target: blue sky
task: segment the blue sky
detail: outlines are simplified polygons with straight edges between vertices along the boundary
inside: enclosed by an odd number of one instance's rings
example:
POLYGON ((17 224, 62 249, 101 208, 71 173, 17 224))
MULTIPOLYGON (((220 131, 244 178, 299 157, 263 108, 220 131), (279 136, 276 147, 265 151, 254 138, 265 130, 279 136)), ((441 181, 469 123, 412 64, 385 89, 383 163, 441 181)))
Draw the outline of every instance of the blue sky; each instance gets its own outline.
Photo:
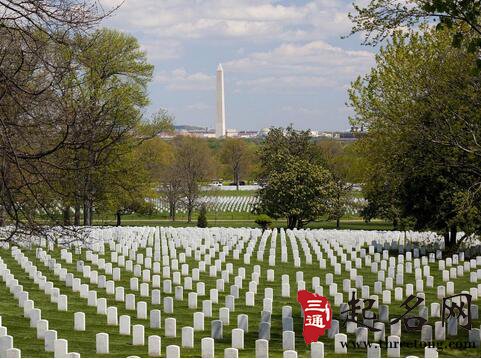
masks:
MULTIPOLYGON (((224 68, 226 99, 226 127, 242 130, 292 124, 297 128, 323 130, 343 130, 349 128, 348 119, 350 111, 345 105, 349 83, 359 75, 366 73, 374 62, 374 49, 362 46, 360 36, 355 35, 345 40, 340 37, 349 33, 351 25, 347 15, 352 9, 352 0, 312 0, 304 1, 248 0, 126 0, 121 8, 102 24, 135 35, 146 52, 150 62, 155 65, 154 79, 149 88, 151 102, 148 113, 164 107, 175 117, 175 124, 187 124, 213 127, 215 118, 215 73, 218 63, 222 63, 224 68)), ((100 0, 107 9, 121 0, 100 0)))

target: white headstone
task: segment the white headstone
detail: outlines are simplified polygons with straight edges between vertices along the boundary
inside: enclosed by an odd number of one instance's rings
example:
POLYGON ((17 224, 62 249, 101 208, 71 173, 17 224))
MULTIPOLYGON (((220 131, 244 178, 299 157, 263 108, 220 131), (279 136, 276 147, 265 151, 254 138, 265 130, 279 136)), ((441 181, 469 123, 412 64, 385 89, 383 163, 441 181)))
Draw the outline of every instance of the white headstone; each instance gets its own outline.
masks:
POLYGON ((141 346, 145 345, 145 333, 144 326, 142 325, 137 324, 132 326, 132 345, 137 346, 141 346))
POLYGON ((109 354, 109 335, 106 333, 100 333, 96 334, 96 354, 109 354))
POLYGON ((214 358, 214 339, 212 338, 207 337, 201 339, 201 357, 204 358, 214 358))
POLYGON ((165 321, 165 336, 168 337, 176 337, 176 319, 174 318, 166 318, 165 321))
POLYGON ((119 319, 119 334, 122 335, 131 335, 131 321, 130 316, 126 315, 122 315, 119 319))
POLYGON ((166 348, 166 358, 180 358, 180 350, 179 346, 175 345, 168 345, 166 348))
POLYGON ((75 313, 74 314, 74 330, 77 331, 85 331, 85 313, 81 312, 77 312, 75 313))
POLYGON ((181 339, 182 347, 187 348, 193 348, 194 346, 194 328, 192 327, 182 327, 181 334, 181 339))
POLYGON ((160 357, 161 355, 161 338, 156 335, 152 335, 148 337, 148 355, 152 357, 160 357))

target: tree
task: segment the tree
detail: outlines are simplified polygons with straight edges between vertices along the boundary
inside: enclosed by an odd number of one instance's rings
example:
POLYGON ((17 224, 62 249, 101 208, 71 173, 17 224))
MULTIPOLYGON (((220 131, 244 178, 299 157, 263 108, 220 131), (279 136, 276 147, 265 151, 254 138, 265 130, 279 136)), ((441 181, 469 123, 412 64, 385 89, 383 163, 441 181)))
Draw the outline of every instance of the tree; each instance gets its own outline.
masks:
POLYGON ((174 154, 173 171, 172 175, 177 177, 180 182, 180 190, 181 196, 185 204, 187 210, 188 222, 190 223, 192 219, 192 214, 197 203, 199 195, 199 190, 200 182, 207 179, 212 170, 212 155, 206 141, 198 138, 182 136, 174 139, 174 154))
POLYGON ((326 166, 331 173, 333 181, 333 187, 332 185, 333 195, 329 204, 329 219, 333 219, 336 220, 336 228, 340 229, 340 220, 346 213, 348 206, 352 204, 352 192, 353 184, 348 182, 348 180, 351 173, 352 163, 352 158, 348 156, 340 142, 336 141, 322 141, 318 143, 322 157, 326 166))
POLYGON ((223 163, 227 166, 229 170, 229 174, 233 176, 236 189, 239 190, 239 182, 243 176, 247 176, 251 166, 251 152, 249 146, 245 141, 245 140, 233 138, 227 138, 222 145, 221 152, 220 156, 223 163))
MULTIPOLYGON (((355 5, 356 14, 348 14, 354 25, 351 33, 363 32, 365 36, 364 43, 369 44, 377 44, 392 35, 394 31, 404 28, 417 28, 422 22, 435 22, 437 30, 450 29, 456 29, 450 33, 452 44, 457 48, 464 43, 470 52, 475 53, 481 48, 481 2, 477 0, 402 0, 371 0, 367 6, 363 7, 355 5)), ((478 57, 478 65, 481 66, 481 61, 478 57)))
POLYGON ((169 149, 170 150, 166 151, 165 158, 166 163, 162 168, 160 174, 160 188, 159 186, 160 195, 166 199, 169 205, 169 216, 172 221, 176 221, 176 216, 178 205, 181 199, 182 195, 182 185, 180 176, 177 172, 176 167, 174 151, 174 147, 169 144, 169 149))
POLYGON ((52 199, 61 195, 52 189, 53 183, 63 177, 71 168, 71 163, 66 162, 56 155, 68 145, 73 146, 78 142, 71 130, 74 123, 71 116, 65 116, 65 94, 74 86, 68 79, 76 65, 74 59, 76 50, 71 41, 75 34, 86 33, 100 22, 108 13, 100 12, 95 1, 80 1, 74 0, 44 1, 32 0, 20 1, 3 0, 0 5, 0 163, 0 224, 13 223, 16 230, 23 230, 28 233, 42 230, 37 221, 38 213, 43 212, 52 220, 57 220, 52 210, 52 199))
POLYGON ((261 183, 268 179, 269 175, 278 169, 281 169, 290 165, 286 161, 295 159, 320 164, 322 163, 322 159, 318 150, 312 140, 308 131, 295 131, 291 125, 285 129, 281 128, 271 128, 268 134, 264 140, 260 145, 258 149, 258 155, 260 166, 258 178, 261 183))
POLYGON ((332 185, 330 173, 319 165, 313 164, 303 160, 295 160, 290 162, 290 165, 281 171, 276 171, 271 174, 264 186, 259 191, 260 202, 258 211, 263 212, 274 218, 287 218, 287 225, 289 229, 297 228, 301 228, 308 223, 317 219, 322 215, 327 213, 329 208, 329 202, 332 197, 332 185))
MULTIPOLYGON (((392 222, 394 230, 403 229, 402 223, 403 223, 400 200, 397 195, 397 188, 399 187, 396 176, 388 173, 388 169, 381 163, 368 162, 366 165, 362 191, 365 198, 368 199, 367 205, 361 210, 361 215, 367 223, 374 218, 381 218, 392 222)), ((360 147, 359 151, 364 152, 360 147)))
POLYGON ((205 204, 202 204, 200 208, 199 214, 197 222, 197 227, 202 228, 206 228, 208 227, 207 214, 207 209, 205 204))
POLYGON ((176 216, 178 205, 182 198, 182 183, 181 179, 176 171, 174 166, 168 165, 163 173, 161 186, 160 190, 163 196, 167 199, 169 206, 169 216, 172 221, 176 221, 176 216))
POLYGON ((328 200, 332 197, 332 181, 331 176, 327 170, 323 168, 319 154, 311 139, 308 131, 295 131, 291 126, 286 129, 278 128, 271 129, 265 140, 261 145, 259 152, 259 156, 261 164, 261 174, 259 180, 263 185, 259 192, 259 203, 257 213, 264 213, 274 218, 287 218, 288 228, 301 228, 309 222, 315 220, 328 211, 328 200))
POLYGON ((481 103, 479 97, 481 82, 479 76, 471 70, 475 55, 462 48, 453 48, 450 43, 454 29, 442 31, 427 30, 422 34, 395 34, 391 43, 381 50, 376 59, 376 65, 367 76, 354 82, 350 91, 350 102, 357 114, 350 120, 357 125, 362 125, 369 130, 360 140, 360 149, 368 160, 367 197, 371 204, 370 213, 386 213, 390 216, 397 216, 401 222, 412 223, 416 230, 436 230, 444 235, 446 247, 454 251, 469 235, 481 233, 481 170, 481 154, 478 150, 477 139, 480 134, 480 113, 481 103), (462 230, 464 234, 459 240, 456 234, 462 230))
POLYGON ((142 108, 148 104, 147 90, 146 86, 152 77, 153 66, 147 63, 145 54, 134 37, 112 30, 103 29, 87 36, 77 36, 76 43, 82 50, 78 57, 78 66, 75 76, 70 80, 77 85, 69 94, 70 108, 75 108, 76 124, 71 130, 75 135, 79 143, 72 147, 67 147, 76 169, 75 180, 71 188, 75 188, 74 200, 76 214, 83 208, 83 225, 91 225, 95 203, 100 201, 107 186, 103 179, 110 178, 106 172, 110 168, 120 167, 117 163, 124 153, 128 153, 138 143, 142 141, 147 127, 157 128, 159 124, 161 128, 167 126, 170 120, 164 113, 154 119, 154 125, 142 124, 142 108))
POLYGON ((271 218, 267 215, 263 214, 261 214, 257 216, 255 220, 255 223, 261 227, 263 231, 267 230, 272 224, 273 222, 271 218))
POLYGON ((143 214, 150 214, 155 210, 151 199, 155 197, 157 187, 159 179, 161 168, 166 162, 166 155, 170 149, 164 141, 157 137, 145 141, 138 145, 134 143, 135 147, 132 147, 128 152, 121 154, 121 160, 113 162, 111 166, 104 171, 105 177, 103 180, 105 187, 102 193, 102 197, 98 197, 98 206, 102 211, 115 213, 117 226, 121 226, 121 217, 126 214, 136 213, 143 214))

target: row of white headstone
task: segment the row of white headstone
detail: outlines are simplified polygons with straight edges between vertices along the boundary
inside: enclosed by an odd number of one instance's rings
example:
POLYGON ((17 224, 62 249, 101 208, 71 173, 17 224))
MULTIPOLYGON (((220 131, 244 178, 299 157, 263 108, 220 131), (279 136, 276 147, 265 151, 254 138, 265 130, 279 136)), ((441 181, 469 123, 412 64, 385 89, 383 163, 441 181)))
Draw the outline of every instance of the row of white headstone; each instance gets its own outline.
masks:
POLYGON ((246 295, 249 296, 251 294, 246 295))
MULTIPOLYGON (((342 254, 343 249, 339 246, 334 245, 334 248, 337 249, 337 253, 336 254, 332 253, 329 256, 329 252, 327 252, 331 261, 331 265, 332 265, 335 257, 337 261, 337 255, 340 254, 341 259, 341 263, 344 263, 346 268, 345 268, 347 271, 348 264, 347 266, 348 261, 344 258, 343 257, 343 252, 342 254)), ((175 242, 173 246, 171 241, 167 242, 165 245, 165 247, 168 249, 164 252, 168 252, 171 256, 178 256, 176 255, 176 251, 175 242)), ((169 258, 169 256, 163 256, 162 261, 163 259, 163 264, 169 264, 173 266, 175 269, 175 263, 171 263, 176 260, 178 259, 174 258, 169 258)), ((148 262, 147 259, 149 258, 142 259, 144 258, 139 258, 140 253, 136 256, 134 252, 133 256, 131 252, 130 255, 134 257, 137 261, 137 263, 141 262, 142 264, 143 265, 144 265, 148 266, 148 262), (146 263, 147 261, 147 265, 146 263)), ((259 245, 259 249, 260 249, 262 248, 261 253, 263 249, 267 239, 267 236, 265 236, 266 231, 265 233, 264 231, 264 235, 261 237, 259 245)), ((292 233, 288 232, 288 236, 291 242, 291 246, 292 248, 296 248, 297 246, 297 241, 294 243, 296 243, 295 247, 293 244, 295 240, 295 236, 293 240, 293 238, 292 233)), ((301 246, 302 244, 303 248, 305 254, 306 262, 309 262, 310 260, 308 256, 309 253, 307 252, 310 251, 305 249, 310 247, 308 247, 304 246, 301 240, 301 246)), ((299 253, 294 250, 293 252, 294 262, 300 262, 299 253)), ((252 240, 248 242, 248 249, 251 248, 254 248, 256 244, 257 240, 256 238, 256 242, 252 244, 252 240)), ((104 246, 98 246, 98 249, 94 248, 94 252, 96 251, 100 253, 101 253, 105 250, 100 248, 104 246)), ((341 268, 340 267, 335 265, 339 263, 334 263, 334 271, 336 272, 336 271, 340 272, 341 268)), ((210 263, 211 259, 210 255, 212 254, 210 253, 208 253, 209 257, 204 263, 204 267, 206 263, 210 263)), ((334 286, 332 290, 332 291, 334 295, 341 294, 342 296, 342 293, 337 293, 337 289, 336 287, 334 291, 334 286)), ((283 277, 283 282, 282 284, 285 288, 287 283, 286 277, 283 277)), ((238 279, 238 283, 242 288, 242 280, 238 279)), ((341 298, 340 302, 338 299, 338 304, 336 305, 340 305, 343 301, 341 298)), ((130 249, 134 249, 135 247, 135 251, 138 247, 136 246, 132 246, 130 249)), ((258 249, 257 257, 262 257, 259 253, 259 251, 258 249)), ((217 263, 215 266, 216 270, 217 270, 219 266, 217 263)), ((282 233, 281 231, 281 246, 282 244, 282 233)), ((116 242, 110 242, 110 245, 114 244, 116 242)), ((140 245, 141 249, 143 244, 141 241, 140 245)), ((181 257, 183 257, 179 255, 180 262, 182 260, 181 257)), ((416 258, 414 262, 415 268, 416 266, 416 258)), ((154 273, 155 271, 155 263, 157 262, 154 262, 154 273)), ((244 263, 246 259, 245 255, 244 254, 244 263)), ((122 250, 123 252, 125 249, 125 247, 123 247, 122 250)), ((154 249, 154 257, 156 252, 155 251, 155 247, 154 249)), ((246 294, 246 302, 248 298, 247 297, 248 295, 246 294)), ((215 246, 214 248, 214 257, 215 255, 215 246)), ((321 259, 320 262, 320 267, 322 264, 321 259)), ((383 266, 383 262, 381 262, 381 267, 383 266)), ((253 291, 249 292, 255 294, 255 292, 253 291)), ((142 248, 145 248, 147 247, 146 243, 145 246, 142 248)), ((346 247, 346 251, 349 248, 351 247, 346 247)), ((286 246, 282 246, 282 248, 286 248, 286 246)), ((199 262, 199 266, 202 266, 201 262, 200 264, 199 262)), ((242 278, 241 274, 240 276, 236 277, 236 278, 240 277, 242 278)), ((155 241, 153 241, 154 246, 155 246, 155 241)), ((377 256, 375 255, 380 253, 375 253, 374 256, 377 256)), ((321 255, 322 257, 322 252, 319 252, 321 255)), ((168 267, 164 265, 164 267, 162 268, 164 268, 168 267)), ((86 292, 84 289, 84 296, 86 292)), ((244 246, 241 246, 241 251, 243 247, 244 246)), ((219 254, 222 254, 222 252, 219 252, 219 254)), ((87 253, 87 259, 89 255, 87 253)), ((206 259, 206 256, 204 256, 204 259, 206 259)), ((388 279, 392 277, 387 277, 387 279, 388 279)), ((388 289, 384 290, 386 291, 390 290, 388 289)), ((249 294, 249 298, 251 295, 253 294, 249 294)), ((149 241, 147 240, 148 241, 144 241, 144 243, 149 241)), ((275 242, 276 241, 270 243, 272 243, 277 243, 275 242)), ((141 265, 141 264, 137 264, 140 266, 142 266, 141 265)), ((298 281, 298 283, 301 282, 303 281, 298 281)), ((150 238, 155 239, 155 238, 150 237, 150 238)), ((389 263, 391 264, 391 259, 389 263)), ((340 274, 340 273, 334 273, 336 274, 340 274)), ((272 248, 272 244, 271 245, 271 250, 272 248)), ((128 249, 130 248, 128 246, 127 249, 128 249)), ((102 265, 102 264, 99 267, 99 269, 102 265)), ((165 286, 168 288, 168 285, 165 286)), ((266 299, 270 299, 268 298, 263 298, 266 299)), ((143 305, 140 306, 143 308, 143 305)), ((200 247, 196 247, 196 249, 198 248, 200 247)), ((187 251, 186 249, 186 253, 187 255, 187 251)), ((247 251, 248 253, 249 251, 247 249, 247 251)), ((196 252, 196 254, 198 253, 200 252, 196 252)), ((383 256, 384 258, 384 254, 383 252, 383 256)), ((248 238, 246 237, 245 237, 246 239, 248 238)), ((243 243, 242 240, 241 243, 243 243)), ((238 249, 240 248, 238 247, 237 247, 238 249)), ((285 249, 284 252, 286 252, 285 249)), ((225 251, 224 254, 226 254, 225 251)), ((407 254, 406 257, 408 257, 407 254)), ((114 260, 111 261, 114 262, 114 260)), ((390 268, 392 268, 391 265, 390 268)), ((141 271, 141 267, 140 267, 140 269, 141 271)), ((83 273, 84 275, 86 274, 84 273, 83 273)), ((162 244, 163 245, 164 247, 164 244, 162 244)), ((423 259, 425 258, 424 256, 423 259)), ((205 266, 204 269, 205 271, 205 266)), ((144 284, 146 283, 141 283, 144 284)), ((138 302, 137 305, 139 304, 138 302)), ((230 308, 225 308, 228 309, 230 308)), ((275 244, 274 245, 275 248, 275 244)))

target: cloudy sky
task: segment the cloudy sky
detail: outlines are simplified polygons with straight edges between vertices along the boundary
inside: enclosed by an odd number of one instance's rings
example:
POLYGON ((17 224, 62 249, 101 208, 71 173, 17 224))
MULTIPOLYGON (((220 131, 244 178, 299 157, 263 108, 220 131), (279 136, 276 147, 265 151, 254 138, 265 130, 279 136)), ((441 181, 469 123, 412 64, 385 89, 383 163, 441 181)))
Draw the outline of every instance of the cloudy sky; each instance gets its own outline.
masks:
MULTIPOLYGON (((215 73, 218 63, 222 63, 225 75, 226 107, 227 127, 241 130, 292 124, 297 128, 325 130, 347 130, 350 110, 345 106, 349 84, 359 75, 364 73, 373 65, 374 49, 362 46, 358 34, 345 40, 340 37, 349 34, 351 26, 347 15, 352 9, 352 0, 125 0, 121 8, 103 24, 129 33, 137 37, 155 68, 154 80, 149 89, 151 100, 148 113, 163 107, 175 116, 175 123, 213 127, 215 118, 215 73)), ((121 0, 101 0, 106 8, 118 4, 121 0)))

